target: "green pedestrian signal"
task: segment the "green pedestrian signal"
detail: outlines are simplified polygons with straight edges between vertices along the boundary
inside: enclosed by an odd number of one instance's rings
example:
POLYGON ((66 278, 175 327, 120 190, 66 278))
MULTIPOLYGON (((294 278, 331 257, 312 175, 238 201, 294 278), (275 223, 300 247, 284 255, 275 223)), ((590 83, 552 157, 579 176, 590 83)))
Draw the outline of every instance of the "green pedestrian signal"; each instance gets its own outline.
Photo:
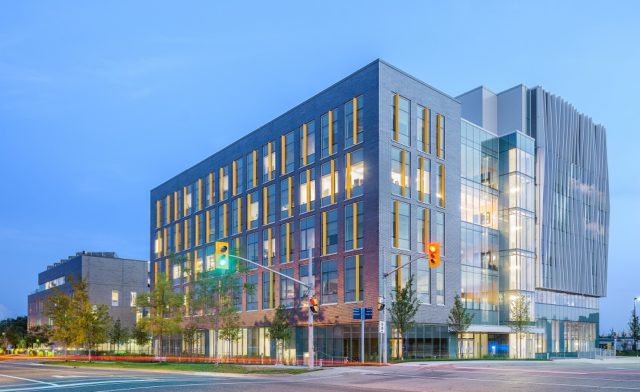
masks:
POLYGON ((229 270, 229 247, 227 242, 217 241, 219 242, 215 242, 215 266, 216 270, 229 270))

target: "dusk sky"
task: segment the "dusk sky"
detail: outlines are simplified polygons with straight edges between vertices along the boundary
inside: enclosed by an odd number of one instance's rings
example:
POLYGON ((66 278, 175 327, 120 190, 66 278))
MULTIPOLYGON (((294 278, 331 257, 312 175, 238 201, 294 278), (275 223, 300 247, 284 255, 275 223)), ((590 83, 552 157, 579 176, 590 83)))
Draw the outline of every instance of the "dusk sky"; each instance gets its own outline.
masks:
POLYGON ((497 92, 521 83, 532 87, 538 85, 561 96, 607 128, 611 201, 608 296, 601 301, 601 331, 626 329, 634 297, 640 295, 640 208, 638 113, 640 84, 640 2, 552 1, 519 2, 465 1, 451 2, 423 1, 406 3, 385 1, 287 2, 230 2, 223 6, 211 1, 51 2, 3 1, 0 10, 0 235, 3 272, 0 287, 0 318, 27 314, 27 295, 37 287, 37 274, 51 264, 78 251, 116 251, 121 257, 149 259, 149 190, 377 58, 381 58, 453 96, 482 84, 497 92))

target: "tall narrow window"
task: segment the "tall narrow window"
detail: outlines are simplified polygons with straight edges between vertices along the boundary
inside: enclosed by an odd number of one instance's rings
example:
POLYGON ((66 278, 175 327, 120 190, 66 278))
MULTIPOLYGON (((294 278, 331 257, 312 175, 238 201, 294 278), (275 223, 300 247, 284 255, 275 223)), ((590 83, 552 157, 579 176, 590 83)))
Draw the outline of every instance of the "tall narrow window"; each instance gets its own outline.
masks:
POLYGON ((407 151, 393 147, 391 148, 391 172, 392 194, 410 198, 410 183, 409 179, 410 173, 410 155, 407 151))
POLYGON ((271 272, 262 272, 262 309, 269 309, 273 308, 273 294, 272 279, 271 272))
POLYGON ((263 146, 263 183, 273 180, 275 175, 276 165, 276 161, 275 142, 270 142, 263 146))
POLYGON ((395 277, 395 289, 396 293, 405 286, 412 274, 411 266, 412 265, 408 264, 409 260, 409 256, 396 254, 394 257, 394 261, 393 268, 403 267, 398 269, 397 269, 395 277))
POLYGON ((321 153, 322 159, 331 155, 337 152, 338 146, 337 141, 338 143, 337 129, 338 121, 337 110, 335 109, 324 114, 321 118, 322 147, 321 153))
POLYGON ((338 285, 338 277, 337 266, 336 261, 325 261, 321 263, 321 304, 330 304, 337 303, 338 285))
POLYGON ((312 168, 301 172, 300 177, 300 189, 299 193, 300 201, 300 209, 301 213, 312 211, 314 209, 315 195, 315 170, 312 168))
POLYGON ((315 217, 311 216, 300 220, 300 259, 304 259, 308 258, 311 252, 315 246, 315 229, 314 218, 315 217))
POLYGON ((219 195, 221 201, 226 200, 229 196, 229 170, 228 166, 224 166, 219 169, 220 174, 219 177, 219 195))
POLYGON ((232 224, 232 235, 238 234, 242 232, 243 218, 242 197, 237 197, 239 198, 234 199, 232 203, 232 214, 231 218, 232 224))
POLYGON ((294 188, 293 183, 293 177, 291 176, 287 178, 280 181, 280 219, 286 219, 292 217, 293 213, 294 203, 294 197, 293 192, 294 188))
POLYGON ((345 245, 345 251, 347 251, 361 248, 363 245, 363 221, 364 211, 362 202, 357 202, 345 206, 345 225, 344 229, 345 245))
POLYGON ((430 203, 430 160, 419 155, 418 160, 418 166, 416 172, 416 185, 418 192, 418 200, 425 203, 430 203))
POLYGON ((260 197, 257 191, 247 194, 247 230, 255 229, 258 225, 259 209, 260 197))
POLYGON ((233 161, 232 175, 233 177, 233 196, 238 195, 244 192, 244 162, 243 157, 233 161))
POLYGON ((345 171, 346 175, 345 182, 345 193, 347 199, 359 196, 363 194, 364 178, 364 169, 363 150, 361 149, 346 154, 346 160, 345 171))
POLYGON ((345 118, 345 149, 360 143, 363 141, 363 114, 364 114, 363 110, 364 100, 362 95, 357 97, 356 97, 344 104, 345 118))
POLYGON ((445 265, 444 263, 435 269, 436 275, 436 301, 437 305, 445 305, 445 288, 444 271, 445 265))
POLYGON ((355 255, 353 256, 349 256, 345 258, 344 289, 345 303, 350 302, 359 302, 363 301, 364 288, 364 284, 362 262, 362 255, 355 255))
POLYGON ((394 95, 393 116, 393 140, 406 145, 410 145, 409 117, 410 119, 410 101, 397 94, 394 95))
POLYGON ((429 230, 430 226, 430 210, 425 208, 417 208, 416 212, 417 222, 417 243, 418 247, 417 251, 421 253, 426 253, 426 246, 430 241, 430 234, 429 230))
POLYGON ((115 306, 113 307, 119 306, 119 291, 117 290, 112 290, 111 301, 111 306, 115 306))
POLYGON ((162 226, 161 221, 161 202, 162 201, 158 200, 156 202, 156 228, 160 228, 162 226))
POLYGON ((444 208, 445 206, 445 166, 442 164, 437 164, 435 172, 436 200, 438 206, 444 208))
POLYGON ((315 161, 315 121, 310 122, 302 125, 300 132, 301 157, 301 161, 300 165, 303 166, 314 163, 315 161))
POLYGON ((272 228, 268 228, 263 231, 263 253, 262 264, 266 266, 271 266, 274 264, 275 254, 275 239, 272 228))
POLYGON ((175 252, 180 252, 182 249, 181 243, 182 245, 181 225, 180 223, 176 223, 174 227, 175 228, 174 233, 174 237, 175 241, 174 242, 174 246, 175 252))
POLYGON ((192 207, 192 185, 188 185, 183 188, 183 206, 184 210, 183 212, 184 216, 187 216, 191 214, 193 210, 192 207))
MULTIPOLYGON (((257 264, 259 257, 259 247, 258 249, 259 243, 259 232, 255 232, 247 234, 246 249, 246 258, 257 264)), ((257 267, 253 264, 247 264, 248 269, 253 269, 257 267)))
POLYGON ((184 192, 179 191, 175 191, 177 192, 174 192, 174 202, 175 200, 174 207, 175 207, 174 212, 175 216, 174 220, 177 220, 183 216, 184 209, 183 204, 183 198, 184 192))
POLYGON ((280 228, 280 263, 288 263, 293 261, 293 233, 294 226, 293 222, 288 222, 281 225, 280 228))
POLYGON ((193 184, 193 210, 197 212, 201 210, 202 208, 202 181, 203 180, 199 179, 193 184))
POLYGON ((338 234, 338 217, 337 208, 329 211, 324 211, 322 214, 322 255, 332 254, 337 252, 338 234))
POLYGON ((392 242, 393 247, 401 249, 410 249, 410 204, 397 201, 393 201, 393 205, 392 220, 393 224, 392 231, 392 242))
POLYGON ((156 259, 162 256, 162 243, 161 230, 160 230, 156 233, 155 245, 154 247, 156 259))
POLYGON ((228 225, 227 218, 228 220, 227 209, 227 204, 223 204, 218 207, 218 238, 221 239, 228 237, 228 225))
MULTIPOLYGON (((280 281, 280 305, 290 308, 294 306, 295 294, 295 290, 294 283, 291 279, 281 278, 280 281)), ((285 269, 281 269, 280 272, 286 276, 293 278, 293 268, 289 268, 285 269)))
POLYGON ((321 168, 321 205, 324 206, 330 205, 335 203, 336 196, 338 189, 339 176, 336 170, 336 160, 331 160, 331 161, 324 163, 321 168))
POLYGON ((285 175, 292 172, 294 169, 294 160, 295 134, 293 131, 281 136, 281 174, 285 175))
POLYGON ((445 254, 445 216, 443 212, 437 211, 432 212, 433 218, 432 225, 433 225, 431 233, 432 233, 433 241, 440 243, 440 254, 443 255, 445 254))
POLYGON ((438 113, 436 117, 436 153, 438 158, 443 159, 445 158, 445 117, 438 113))
POLYGON ((257 176, 258 171, 257 170, 258 161, 257 154, 257 150, 253 150, 252 152, 247 155, 247 170, 246 174, 247 180, 247 190, 251 189, 257 186, 258 181, 257 176))
POLYGON ((216 226, 216 218, 215 209, 211 209, 206 212, 207 226, 207 242, 212 242, 216 240, 218 238, 216 232, 217 227, 216 226))
POLYGON ((204 214, 200 214, 195 216, 195 246, 199 246, 202 245, 202 240, 204 233, 203 234, 204 224, 204 214))
POLYGON ((170 223, 171 219, 171 196, 167 195, 164 200, 163 212, 164 216, 164 223, 165 225, 170 223))
POLYGON ((247 275, 245 294, 246 302, 246 311, 252 311, 257 310, 258 298, 257 294, 258 284, 258 279, 257 274, 247 275))
POLYGON ((273 184, 263 188, 263 224, 267 225, 275 222, 276 218, 276 205, 275 188, 275 184, 273 184))
POLYGON ((430 152, 430 119, 430 112, 429 108, 418 106, 417 109, 417 135, 418 149, 426 153, 430 152))
POLYGON ((417 264, 417 269, 416 286, 417 296, 421 304, 430 304, 431 302, 430 282, 431 278, 431 270, 427 262, 423 262, 419 261, 417 264))
POLYGON ((212 184, 213 180, 212 177, 212 173, 209 173, 206 178, 205 176, 204 185, 204 191, 205 203, 205 207, 209 207, 213 204, 212 189, 212 184))

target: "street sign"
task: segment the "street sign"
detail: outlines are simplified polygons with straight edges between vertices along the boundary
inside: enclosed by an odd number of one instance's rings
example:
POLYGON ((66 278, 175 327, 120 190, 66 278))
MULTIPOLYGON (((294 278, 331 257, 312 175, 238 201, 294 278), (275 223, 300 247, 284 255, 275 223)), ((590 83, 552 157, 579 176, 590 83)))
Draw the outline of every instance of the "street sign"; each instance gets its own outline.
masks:
POLYGON ((385 332, 385 322, 383 321, 379 321, 378 327, 378 331, 380 334, 384 334, 385 332))
POLYGON ((373 315, 373 309, 371 308, 363 308, 364 310, 365 315, 365 319, 372 319, 373 315))
POLYGON ((362 315, 361 310, 363 308, 353 308, 353 314, 352 312, 353 318, 353 319, 358 320, 362 319, 362 315))

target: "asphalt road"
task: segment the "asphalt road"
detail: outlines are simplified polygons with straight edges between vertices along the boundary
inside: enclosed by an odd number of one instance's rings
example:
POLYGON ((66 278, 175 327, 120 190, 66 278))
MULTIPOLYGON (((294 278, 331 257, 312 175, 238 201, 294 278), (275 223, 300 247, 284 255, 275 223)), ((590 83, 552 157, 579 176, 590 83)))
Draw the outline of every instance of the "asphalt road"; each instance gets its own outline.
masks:
POLYGON ((19 391, 66 391, 79 392, 98 391, 105 392, 128 391, 187 391, 191 392, 210 391, 275 391, 279 392, 300 391, 463 391, 484 392, 525 391, 529 392, 610 390, 615 391, 640 391, 640 360, 633 359, 595 360, 566 360, 550 362, 518 362, 496 361, 408 363, 383 367, 358 367, 336 368, 298 375, 249 375, 164 372, 95 368, 73 368, 40 364, 36 362, 18 361, 0 361, 0 392, 19 391))

